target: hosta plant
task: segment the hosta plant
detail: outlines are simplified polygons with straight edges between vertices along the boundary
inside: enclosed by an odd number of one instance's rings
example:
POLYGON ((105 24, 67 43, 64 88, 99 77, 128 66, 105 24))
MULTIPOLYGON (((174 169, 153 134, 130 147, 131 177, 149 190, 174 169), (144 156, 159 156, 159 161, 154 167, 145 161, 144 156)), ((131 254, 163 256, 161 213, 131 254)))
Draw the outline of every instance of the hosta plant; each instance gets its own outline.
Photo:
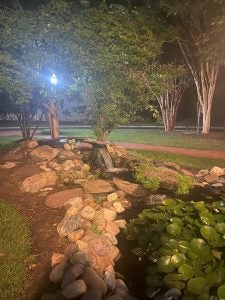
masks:
POLYGON ((196 299, 200 300, 215 299, 225 299, 225 259, 224 255, 225 243, 225 202, 221 201, 213 202, 209 204, 202 201, 196 202, 186 202, 176 199, 164 199, 163 204, 151 209, 145 209, 137 218, 130 221, 127 226, 126 235, 128 240, 135 240, 138 246, 132 250, 135 255, 148 258, 149 264, 146 268, 146 283, 148 287, 146 293, 150 299, 158 289, 157 299, 160 299, 165 290, 171 288, 179 288, 182 292, 182 299, 196 299))

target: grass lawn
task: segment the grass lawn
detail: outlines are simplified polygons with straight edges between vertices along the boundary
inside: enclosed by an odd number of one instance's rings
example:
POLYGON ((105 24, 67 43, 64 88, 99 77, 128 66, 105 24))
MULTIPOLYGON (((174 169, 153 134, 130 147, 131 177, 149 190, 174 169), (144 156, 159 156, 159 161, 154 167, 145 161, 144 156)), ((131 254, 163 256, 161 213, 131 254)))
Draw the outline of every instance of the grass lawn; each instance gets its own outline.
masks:
MULTIPOLYGON (((225 137, 224 133, 221 139, 217 133, 217 139, 213 135, 206 137, 199 135, 181 132, 166 133, 162 130, 158 129, 117 129, 110 134, 109 139, 112 142, 119 142, 117 141, 142 143, 154 145, 167 146, 179 147, 192 149, 213 150, 218 150, 225 151, 225 137)), ((66 136, 74 136, 94 138, 93 132, 89 129, 61 129, 61 135, 66 136)))
POLYGON ((6 202, 7 201, 0 200, 0 300, 8 300, 19 299, 24 293, 25 284, 26 280, 26 273, 25 260, 29 258, 30 248, 30 232, 25 221, 13 206, 6 202))
POLYGON ((215 166, 225 167, 225 160, 214 159, 204 158, 193 157, 184 155, 159 152, 149 151, 130 151, 132 150, 128 151, 132 156, 139 157, 149 158, 153 160, 164 161, 168 161, 173 162, 178 164, 182 167, 184 168, 196 170, 203 169, 209 169, 215 166))
POLYGON ((0 137, 0 150, 8 150, 14 147, 16 143, 15 142, 22 139, 20 138, 22 137, 16 136, 2 136, 4 137, 0 137))

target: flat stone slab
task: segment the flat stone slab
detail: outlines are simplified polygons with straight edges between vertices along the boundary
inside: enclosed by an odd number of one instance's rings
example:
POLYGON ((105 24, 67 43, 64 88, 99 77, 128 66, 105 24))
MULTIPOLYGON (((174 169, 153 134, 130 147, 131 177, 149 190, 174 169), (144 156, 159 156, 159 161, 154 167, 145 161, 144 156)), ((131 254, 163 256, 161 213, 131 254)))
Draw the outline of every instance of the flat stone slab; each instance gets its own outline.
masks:
POLYGON ((73 198, 78 197, 82 197, 84 196, 84 192, 82 188, 72 188, 74 189, 70 189, 57 192, 53 194, 51 194, 46 197, 45 204, 46 206, 54 208, 58 208, 63 206, 65 202, 73 198))
POLYGON ((101 179, 96 179, 98 180, 93 180, 83 183, 83 187, 86 192, 89 193, 93 194, 104 193, 108 193, 113 191, 114 190, 112 186, 106 181, 101 179))

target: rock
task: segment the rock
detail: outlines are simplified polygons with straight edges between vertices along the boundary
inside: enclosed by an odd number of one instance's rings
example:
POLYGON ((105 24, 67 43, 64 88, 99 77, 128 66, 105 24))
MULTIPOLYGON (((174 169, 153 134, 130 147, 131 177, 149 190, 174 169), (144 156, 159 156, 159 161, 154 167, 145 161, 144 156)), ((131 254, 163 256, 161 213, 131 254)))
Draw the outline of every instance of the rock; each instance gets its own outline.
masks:
POLYGON ((114 292, 114 295, 123 298, 121 299, 125 299, 127 292, 125 289, 118 287, 117 287, 114 292))
POLYGON ((75 242, 79 240, 85 235, 85 231, 83 229, 79 229, 77 230, 72 232, 68 234, 68 239, 73 242, 75 242))
POLYGON ((114 211, 110 209, 104 208, 103 209, 103 214, 105 219, 109 221, 114 221, 116 219, 117 213, 114 211))
POLYGON ((113 191, 113 189, 111 185, 106 181, 101 179, 96 179, 98 180, 93 180, 85 182, 83 185, 84 190, 88 193, 94 194, 103 193, 108 193, 113 191))
POLYGON ((76 149, 82 151, 88 151, 92 150, 93 146, 94 145, 88 144, 90 143, 81 142, 76 145, 76 149))
POLYGON ((67 143, 65 143, 64 146, 63 146, 66 151, 71 151, 72 150, 70 145, 67 143))
POLYGON ((117 213, 121 213, 125 211, 125 210, 121 203, 117 201, 116 200, 113 204, 113 206, 115 210, 117 213))
POLYGON ((154 206, 160 204, 162 204, 162 201, 167 198, 166 195, 158 194, 152 194, 154 195, 150 195, 148 198, 148 199, 145 200, 145 204, 147 205, 154 206))
POLYGON ((91 267, 86 267, 82 276, 82 278, 85 282, 87 286, 88 290, 96 290, 100 291, 102 296, 104 297, 107 293, 107 288, 106 284, 103 279, 99 276, 97 274, 91 267))
POLYGON ((181 290, 180 290, 176 288, 172 288, 168 290, 164 295, 166 300, 172 299, 176 299, 175 300, 180 298, 182 297, 182 293, 181 290))
POLYGON ((131 183, 127 181, 122 180, 117 178, 113 178, 113 182, 116 186, 116 187, 124 192, 129 195, 138 196, 144 196, 145 194, 145 190, 141 187, 143 186, 133 183, 131 183))
POLYGON ((26 141, 25 143, 25 147, 28 149, 34 149, 38 147, 38 141, 34 140, 29 140, 31 141, 26 141))
POLYGON ((81 218, 80 221, 80 227, 84 229, 85 230, 87 230, 91 228, 92 226, 91 222, 88 220, 81 218))
POLYGON ((102 300, 102 296, 101 291, 94 289, 91 290, 84 294, 81 298, 81 300, 102 300))
POLYGON ((99 232, 102 232, 106 227, 106 220, 104 218, 103 212, 101 211, 96 211, 94 221, 93 219, 93 224, 97 226, 99 232))
POLYGON ((0 166, 2 169, 10 169, 16 167, 16 163, 12 162, 5 162, 4 164, 0 166))
POLYGON ((96 256, 105 256, 109 254, 110 254, 111 250, 111 246, 109 240, 103 237, 104 236, 99 236, 89 241, 89 245, 92 250, 98 255, 96 256))
POLYGON ((177 164, 173 162, 163 162, 163 165, 166 166, 166 167, 176 171, 179 172, 181 171, 181 167, 177 164))
POLYGON ((124 298, 118 295, 114 295, 107 297, 107 300, 124 300, 124 298))
POLYGON ((81 296, 87 292, 87 287, 85 283, 82 279, 79 279, 66 286, 62 291, 63 296, 67 299, 73 299, 81 296))
POLYGON ((66 272, 70 265, 66 262, 65 261, 60 263, 56 265, 55 265, 49 276, 50 281, 54 282, 55 284, 59 283, 62 279, 64 275, 65 271, 66 272))
POLYGON ((117 288, 121 288, 125 290, 127 293, 128 291, 128 289, 125 283, 122 279, 116 279, 116 286, 117 288))
POLYGON ((88 249, 89 246, 88 243, 81 240, 79 240, 76 242, 77 248, 77 250, 82 252, 83 251, 87 249, 88 249))
POLYGON ((78 155, 71 151, 68 151, 64 149, 58 149, 60 150, 59 157, 58 155, 59 160, 63 161, 69 159, 80 159, 81 161, 81 156, 78 155))
POLYGON ((115 289, 116 285, 115 273, 114 269, 112 265, 109 265, 106 269, 104 276, 105 277, 105 281, 109 290, 113 291, 115 289))
POLYGON ((70 171, 68 170, 72 169, 76 167, 76 163, 72 160, 66 160, 61 166, 64 171, 70 171))
POLYGON ((204 180, 208 183, 210 183, 210 184, 219 182, 219 177, 218 176, 213 174, 209 174, 209 175, 204 176, 204 180))
POLYGON ((213 175, 221 176, 225 175, 225 173, 224 169, 216 166, 214 166, 210 171, 209 173, 213 175))
POLYGON ((121 219, 117 220, 113 221, 113 222, 118 228, 125 229, 126 227, 126 221, 124 219, 121 219))
MULTIPOLYGON (((111 149, 109 147, 110 151, 112 149, 113 149, 113 153, 112 151, 111 153, 118 157, 121 157, 126 155, 127 153, 126 149, 124 147, 117 145, 110 145, 111 147, 111 149)), ((108 148, 106 145, 107 149, 108 149, 108 148)))
POLYGON ((88 206, 84 207, 80 213, 81 217, 87 220, 92 221, 94 219, 95 215, 95 211, 91 206, 88 206))
POLYGON ((50 146, 46 145, 42 146, 40 146, 31 151, 30 154, 31 158, 35 161, 50 161, 57 157, 59 153, 59 150, 56 148, 51 148, 50 146))
POLYGON ((48 168, 45 162, 44 164, 40 165, 40 169, 43 169, 41 170, 48 172, 46 171, 51 171, 51 168, 48 168))
POLYGON ((66 255, 62 254, 54 253, 51 258, 51 266, 53 267, 58 264, 63 263, 67 261, 67 259, 66 255))
POLYGON ((112 202, 116 201, 118 199, 118 195, 117 192, 113 192, 115 193, 110 193, 112 194, 107 195, 107 201, 112 202))
POLYGON ((187 176, 194 177, 194 174, 191 172, 185 169, 181 169, 180 173, 181 171, 181 175, 182 174, 187 176))
POLYGON ((124 198, 126 195, 126 193, 121 190, 118 190, 117 193, 118 197, 120 200, 124 198))
POLYGON ((88 258, 85 252, 78 251, 76 252, 71 252, 70 256, 69 256, 71 263, 75 265, 76 264, 82 264, 86 266, 89 262, 88 263, 88 258))
POLYGON ((119 234, 120 230, 116 225, 116 224, 108 220, 106 222, 106 228, 105 230, 109 232, 115 236, 119 234))
POLYGON ((69 189, 52 194, 48 196, 47 197, 45 201, 45 205, 54 208, 62 207, 67 201, 72 199, 76 197, 80 197, 84 196, 84 191, 80 188, 72 188, 74 189, 69 189))
POLYGON ((80 227, 80 217, 78 216, 68 216, 70 217, 66 217, 58 224, 57 228, 58 234, 59 232, 60 237, 64 237, 73 232, 79 229, 80 227))
POLYGON ((224 185, 220 182, 216 183, 215 183, 211 185, 211 187, 216 188, 222 188, 223 186, 224 185))
POLYGON ((109 239, 110 241, 113 245, 117 245, 118 243, 118 241, 114 235, 110 232, 106 232, 102 233, 102 235, 103 236, 109 239))
POLYGON ((48 163, 48 167, 54 170, 59 171, 61 169, 60 165, 56 162, 55 161, 51 161, 49 162, 48 163))
POLYGON ((82 209, 83 205, 80 207, 76 206, 72 206, 66 211, 66 215, 67 217, 72 216, 73 216, 77 215, 80 210, 82 209))
POLYGON ((202 176, 208 175, 209 174, 209 170, 207 169, 204 169, 200 170, 198 174, 202 176))
POLYGON ((40 300, 65 300, 65 299, 61 293, 61 291, 56 291, 58 292, 50 293, 46 293, 43 295, 42 296, 40 300))
POLYGON ((84 265, 82 264, 77 264, 73 266, 64 274, 63 280, 61 284, 61 288, 63 289, 68 285, 77 280, 83 273, 84 269, 84 265))
POLYGON ((55 172, 53 171, 49 171, 47 172, 41 172, 27 178, 22 182, 21 189, 23 192, 27 192, 34 193, 39 191, 43 188, 50 186, 54 186, 55 185, 57 180, 57 176, 55 172))

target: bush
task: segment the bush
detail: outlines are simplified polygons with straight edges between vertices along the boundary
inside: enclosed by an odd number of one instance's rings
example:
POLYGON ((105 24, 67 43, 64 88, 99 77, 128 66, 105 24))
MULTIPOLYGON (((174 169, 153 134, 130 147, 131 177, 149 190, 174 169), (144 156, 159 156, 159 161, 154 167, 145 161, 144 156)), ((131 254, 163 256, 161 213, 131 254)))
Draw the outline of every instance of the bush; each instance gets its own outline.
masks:
POLYGON ((178 174, 178 185, 176 193, 178 195, 185 195, 189 194, 191 189, 193 189, 194 183, 194 179, 192 177, 180 174, 179 176, 178 174))
POLYGON ((216 299, 225 299, 225 260, 224 256, 225 240, 225 201, 220 201, 209 204, 202 202, 191 202, 187 203, 177 199, 164 199, 162 204, 152 209, 146 209, 135 219, 131 220, 127 226, 126 235, 128 240, 135 240, 137 245, 132 251, 135 255, 147 257, 150 263, 143 272, 147 271, 146 283, 148 287, 146 294, 150 297, 159 289, 159 295, 163 290, 163 286, 165 291, 165 287, 170 288, 177 288, 181 290, 183 294, 182 299, 208 299, 212 296, 216 299))

